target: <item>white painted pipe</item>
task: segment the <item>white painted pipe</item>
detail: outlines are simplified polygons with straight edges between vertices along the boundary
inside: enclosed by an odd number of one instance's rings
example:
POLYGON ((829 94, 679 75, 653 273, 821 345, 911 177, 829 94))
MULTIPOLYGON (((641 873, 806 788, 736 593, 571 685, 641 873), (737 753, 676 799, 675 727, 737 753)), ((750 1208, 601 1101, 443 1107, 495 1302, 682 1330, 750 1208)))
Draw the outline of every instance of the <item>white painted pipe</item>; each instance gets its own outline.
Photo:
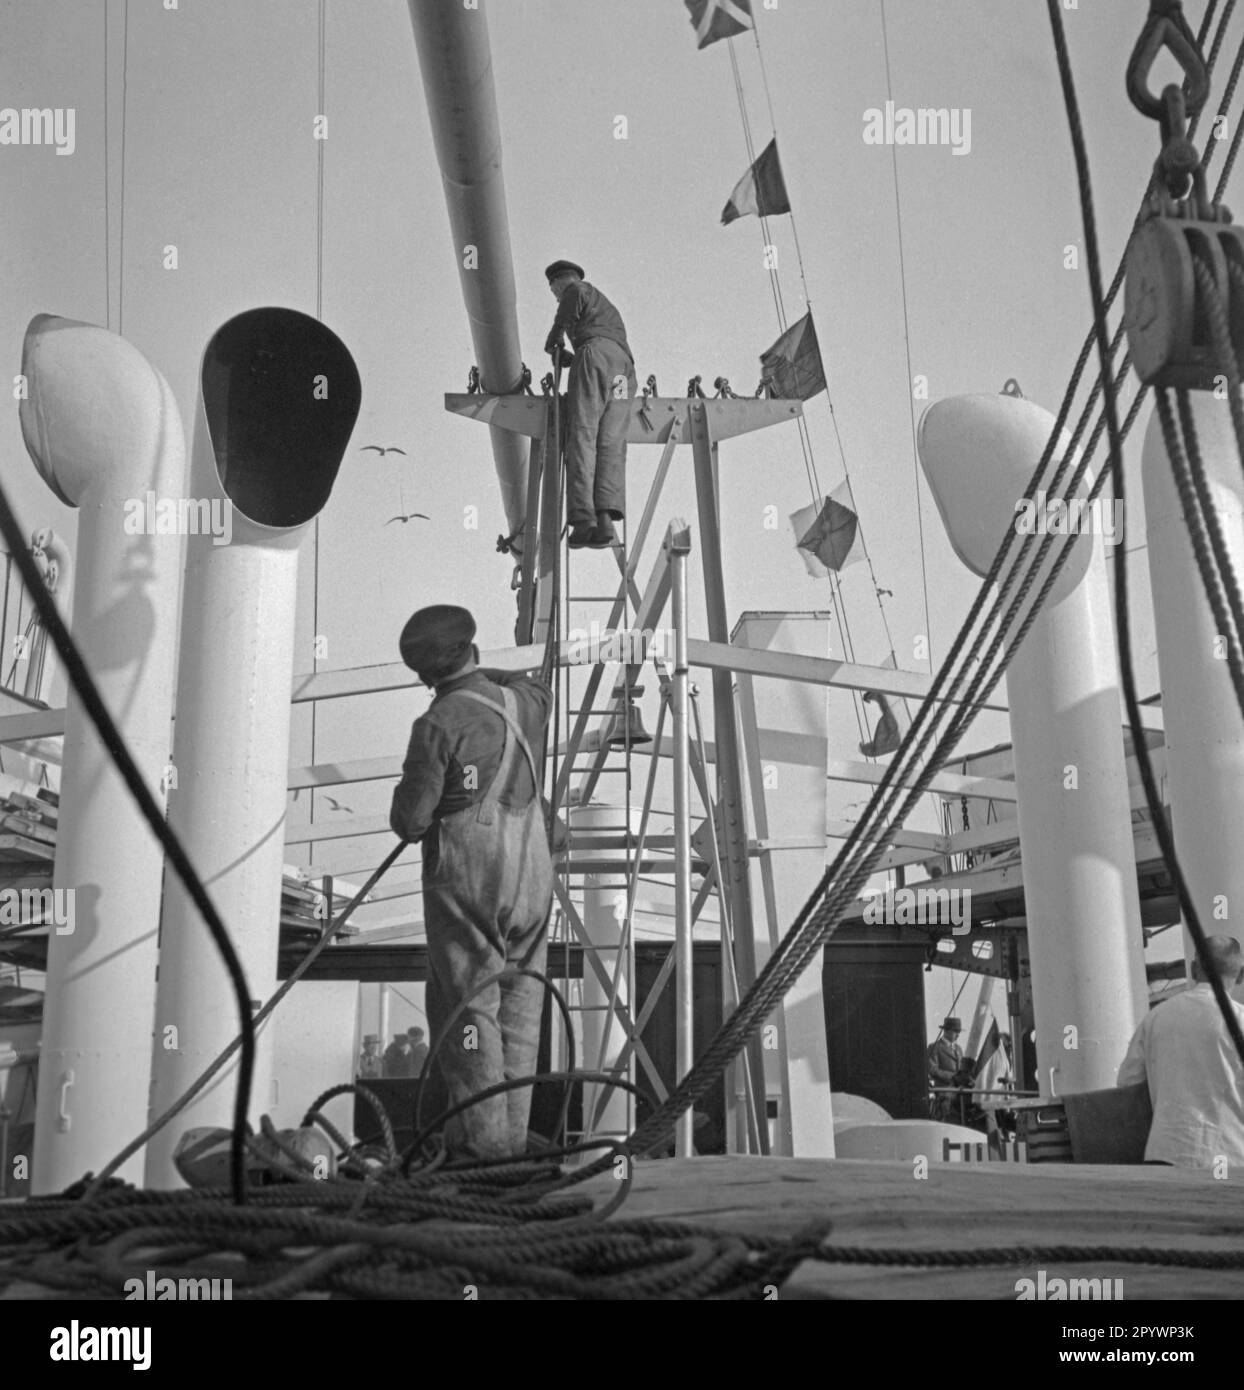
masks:
MULTIPOLYGON (((1244 823, 1244 728, 1226 660, 1226 650, 1204 592, 1155 410, 1143 445, 1142 474, 1168 770, 1168 795, 1177 853, 1204 931, 1228 935, 1244 943, 1244 857, 1240 848, 1240 828, 1244 823)), ((1230 416, 1225 404, 1200 391, 1189 396, 1209 487, 1237 578, 1244 576, 1244 491, 1230 416)), ((1196 955, 1185 931, 1185 951, 1189 964, 1196 955)))
MULTIPOLYGON (((348 350, 332 332, 314 319, 289 309, 263 308, 233 317, 212 336, 202 360, 191 476, 191 497, 217 530, 188 538, 169 821, 202 877, 238 952, 256 1010, 276 989, 295 623, 298 550, 311 522, 326 502, 359 409, 359 379, 348 350)), ((165 886, 154 1044, 152 1116, 161 1115, 237 1034, 237 1007, 222 961, 196 908, 172 873, 165 886)), ((171 1155, 182 1132, 195 1126, 231 1124, 238 1055, 198 1098, 150 1141, 145 1181, 152 1187, 180 1186, 171 1155)), ((252 1124, 274 1105, 271 1028, 259 1034, 252 1095, 252 1124)))
MULTIPOLYGON (((1078 523, 1084 529, 1041 612, 1009 665, 1007 677, 1041 1092, 1045 1095, 1109 1088, 1147 1002, 1137 883, 1121 722, 1116 654, 1102 532, 1114 514, 1097 510, 1078 523)), ((928 407, 918 430, 920 457, 954 549, 975 574, 985 575, 1006 528, 1018 522, 1016 507, 1051 435, 1055 419, 1030 401, 1003 395, 956 397, 928 407)), ((1061 545, 1057 537, 1019 615, 1027 614, 1061 545)), ((1063 431, 1054 458, 1063 458, 1071 443, 1063 431)))
MULTIPOLYGON (((465 5, 459 0, 408 0, 423 84, 453 238, 453 248, 482 384, 485 391, 504 393, 517 389, 522 369, 516 307, 516 294, 502 166, 502 148, 486 16, 482 5, 465 5)), ((525 523, 527 502, 528 445, 521 435, 492 427, 491 440, 507 523, 511 535, 525 523)))
MULTIPOLYGON (((587 939, 597 950, 601 966, 611 982, 618 970, 618 999, 624 1008, 629 1007, 629 962, 618 965, 625 927, 625 909, 628 886, 628 858, 625 849, 577 848, 573 836, 570 844, 576 853, 597 860, 617 860, 617 871, 584 875, 582 920, 587 939)), ((616 1014, 610 1022, 610 995, 585 954, 582 989, 583 1006, 580 1066, 590 1069, 608 1071, 614 1069, 626 1044, 626 1036, 616 1014)), ((632 1130, 630 1093, 618 1087, 609 1090, 597 1123, 593 1124, 603 1086, 592 1083, 583 1085, 583 1125, 593 1138, 625 1138, 632 1130)), ((573 832, 590 831, 623 834, 627 821, 625 808, 596 804, 571 809, 573 832)), ((631 829, 636 832, 639 818, 632 815, 631 829)), ((632 1080, 633 1063, 626 1073, 632 1080)))
MULTIPOLYGON (((169 752, 181 538, 127 529, 127 506, 150 491, 177 495, 185 486, 185 439, 176 403, 165 379, 132 345, 101 327, 41 314, 27 327, 22 368, 30 392, 19 408, 23 437, 37 469, 60 500, 79 509, 77 577, 71 632, 142 774, 157 801, 169 752)), ((108 1162, 146 1123, 163 853, 74 693, 67 696, 64 760, 53 887, 73 911, 50 932, 32 1180, 34 1193, 55 1192, 108 1162)), ((135 1157, 116 1174, 133 1182, 141 1178, 141 1160, 135 1157)))

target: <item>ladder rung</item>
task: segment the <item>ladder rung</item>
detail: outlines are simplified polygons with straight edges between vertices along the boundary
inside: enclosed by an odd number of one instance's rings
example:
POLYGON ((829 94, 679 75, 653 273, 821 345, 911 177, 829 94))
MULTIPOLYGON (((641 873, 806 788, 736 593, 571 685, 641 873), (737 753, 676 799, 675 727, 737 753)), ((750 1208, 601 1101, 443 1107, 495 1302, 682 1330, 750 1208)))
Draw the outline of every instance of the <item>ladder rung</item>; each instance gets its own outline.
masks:
MULTIPOLYGON (((572 833, 586 838, 601 837, 605 835, 629 835, 638 842, 640 832, 621 823, 585 827, 581 826, 572 828, 572 833)), ((571 807, 572 810, 584 809, 580 807, 571 807)), ((558 809, 565 809, 564 804, 558 809)))

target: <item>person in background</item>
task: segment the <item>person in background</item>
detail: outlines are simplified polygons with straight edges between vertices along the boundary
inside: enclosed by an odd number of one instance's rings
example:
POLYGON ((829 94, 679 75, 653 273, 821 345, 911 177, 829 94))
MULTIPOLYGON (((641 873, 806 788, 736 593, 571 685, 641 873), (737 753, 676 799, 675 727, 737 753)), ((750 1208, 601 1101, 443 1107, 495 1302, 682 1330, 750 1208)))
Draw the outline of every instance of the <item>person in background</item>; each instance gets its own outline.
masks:
POLYGON ((378 1034, 367 1034, 363 1040, 363 1050, 357 1066, 357 1075, 360 1080, 370 1080, 382 1078, 384 1069, 380 1049, 380 1040, 378 1034))
MULTIPOLYGON (((943 1088, 963 1084, 963 1056, 958 1040, 962 1030, 961 1019, 949 1016, 943 1020, 941 1035, 926 1050, 928 1081, 931 1087, 943 1088)), ((938 1094, 931 1098, 930 1119, 944 1121, 956 1117, 957 1113, 954 1095, 938 1094)))
MULTIPOLYGON (((1216 1178, 1244 1172, 1244 1069, 1199 957, 1191 962, 1192 987, 1152 1008, 1134 1034, 1116 1079, 1120 1087, 1147 1082, 1153 1116, 1144 1156, 1145 1162, 1211 1170, 1216 1178), (1229 1171, 1214 1171, 1224 1160, 1229 1171)), ((1207 962, 1229 992, 1244 979, 1244 960, 1239 943, 1227 935, 1207 937, 1207 962)), ((1235 1015, 1244 1030, 1244 1006, 1230 999, 1235 1015)))
POLYGON ((624 517, 626 441, 631 399, 637 390, 634 362, 622 318, 613 304, 594 286, 585 281, 583 267, 563 259, 547 266, 545 275, 559 306, 544 349, 552 355, 562 348, 563 336, 569 334, 574 350, 573 358, 563 352, 562 363, 569 362, 566 445, 568 544, 571 548, 607 548, 617 543, 613 522, 624 517))
POLYGON ((421 1075, 429 1054, 429 1046, 425 1039, 424 1030, 418 1026, 413 1026, 407 1029, 407 1034, 411 1042, 412 1048, 410 1064, 410 1075, 416 1077, 421 1075))
POLYGON ((412 1050, 410 1040, 406 1033, 396 1033, 390 1045, 386 1048, 383 1059, 383 1076, 388 1079, 407 1078, 411 1076, 411 1064, 412 1050))

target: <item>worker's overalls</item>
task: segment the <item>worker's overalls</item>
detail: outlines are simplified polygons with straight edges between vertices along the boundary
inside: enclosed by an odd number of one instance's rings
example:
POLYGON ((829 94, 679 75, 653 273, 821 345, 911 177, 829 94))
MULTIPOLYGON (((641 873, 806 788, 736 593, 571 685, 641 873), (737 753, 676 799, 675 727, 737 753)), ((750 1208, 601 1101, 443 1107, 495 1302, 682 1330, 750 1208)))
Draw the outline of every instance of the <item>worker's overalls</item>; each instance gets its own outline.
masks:
MULTIPOLYGON (((444 1087, 453 1105, 501 1081, 535 1073, 544 991, 539 981, 520 975, 492 982, 475 994, 482 980, 513 965, 544 971, 553 877, 536 771, 529 749, 525 749, 537 793, 525 807, 507 807, 496 796, 507 783, 519 746, 507 719, 503 755, 495 777, 482 801, 436 821, 423 842, 424 916, 428 947, 427 1016, 434 1045, 448 1024, 449 1032, 436 1053, 440 1082, 428 1077, 433 1089, 422 1114, 429 1119, 443 1107, 444 1087), (462 1012, 449 1022, 457 1007, 469 999, 462 1012)), ((447 1124, 446 1145, 456 1155, 492 1158, 525 1153, 532 1089, 524 1086, 472 1106, 447 1124)), ((506 714, 515 719, 516 699, 509 689, 503 690, 506 714)), ((500 715, 493 702, 472 695, 500 715)))
POLYGON ((572 524, 595 524, 597 512, 607 512, 617 520, 624 516, 626 440, 630 400, 638 389, 633 360, 627 349, 614 340, 597 336, 577 346, 570 368, 566 448, 567 484, 567 520, 572 524))

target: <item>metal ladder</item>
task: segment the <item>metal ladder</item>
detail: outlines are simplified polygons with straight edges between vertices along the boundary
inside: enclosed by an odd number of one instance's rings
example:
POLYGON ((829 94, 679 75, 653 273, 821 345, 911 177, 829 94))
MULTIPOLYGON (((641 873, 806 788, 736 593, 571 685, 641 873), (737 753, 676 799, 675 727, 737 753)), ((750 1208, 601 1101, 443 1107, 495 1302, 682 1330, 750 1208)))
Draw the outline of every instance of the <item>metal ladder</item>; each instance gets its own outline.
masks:
MULTIPOLYGON (((625 643, 630 605, 623 585, 621 626, 610 624, 619 595, 602 592, 597 572, 607 552, 563 552, 565 582, 560 615, 562 637, 578 646, 582 662, 565 666, 558 674, 561 693, 558 744, 564 751, 557 764, 557 785, 563 789, 570 837, 558 877, 557 913, 550 940, 580 952, 583 973, 568 983, 567 1003, 576 1026, 578 1067, 629 1082, 632 1069, 625 1044, 636 1036, 634 920, 638 873, 630 710, 638 686, 632 664, 617 662, 615 679, 605 687, 602 642, 616 648, 620 632, 625 643), (603 781, 607 794, 603 804, 615 806, 588 829, 582 825, 596 789, 603 781), (592 576, 586 588, 576 592, 575 578, 583 568, 592 576), (583 892, 576 903, 571 884, 580 879, 583 892), (617 872, 608 872, 611 860, 618 861, 617 872), (611 742, 620 730, 621 744, 611 742), (604 878, 608 887, 591 882, 604 878)), ((603 1084, 584 1083, 582 1129, 571 1139, 624 1138, 636 1127, 634 1095, 603 1084)), ((625 519, 621 527, 620 569, 626 572, 627 536, 625 519)), ((562 1066, 569 1060, 563 1041, 562 1066)))

